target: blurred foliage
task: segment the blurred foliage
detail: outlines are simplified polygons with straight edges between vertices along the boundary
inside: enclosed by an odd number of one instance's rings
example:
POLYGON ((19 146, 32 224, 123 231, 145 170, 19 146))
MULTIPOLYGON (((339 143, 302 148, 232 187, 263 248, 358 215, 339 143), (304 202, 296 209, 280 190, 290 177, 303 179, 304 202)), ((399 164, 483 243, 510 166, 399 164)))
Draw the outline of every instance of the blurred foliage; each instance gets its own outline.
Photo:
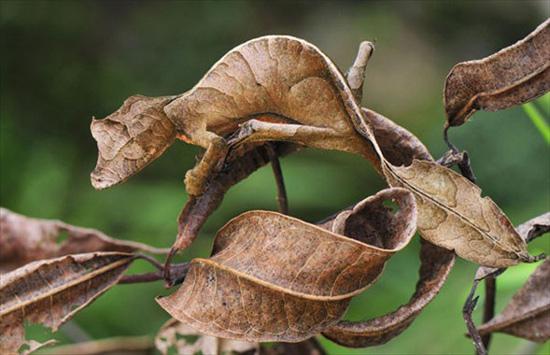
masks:
MULTIPOLYGON (((548 113, 544 113, 539 112, 539 108, 533 102, 528 102, 522 106, 525 112, 529 117, 534 125, 539 131, 542 137, 543 137, 547 144, 550 144, 550 125, 546 122, 545 115, 547 118, 548 113)), ((550 99, 550 94, 548 94, 543 97, 539 100, 548 106, 548 100, 550 99)), ((547 106, 545 111, 549 111, 547 106)))
MULTIPOLYGON (((376 40, 377 50, 368 68, 364 104, 390 117, 419 136, 437 157, 446 150, 441 136, 444 118, 441 93, 446 73, 458 61, 483 57, 524 37, 550 14, 549 1, 507 1, 461 2, 439 1, 346 2, 182 1, 175 2, 96 1, 4 1, 0 2, 1 49, 0 118, 0 204, 17 212, 42 218, 59 218, 73 224, 98 228, 113 236, 146 242, 158 246, 170 246, 176 232, 176 218, 186 199, 182 181, 184 172, 192 166, 198 150, 180 143, 126 184, 101 192, 93 191, 88 176, 96 161, 96 146, 88 130, 91 116, 103 117, 117 109, 125 98, 136 93, 155 96, 182 92, 192 87, 218 58, 239 43, 264 34, 290 34, 314 42, 344 70, 351 63, 360 40, 376 40)), ((550 168, 547 145, 520 107, 495 113, 479 112, 467 125, 450 131, 452 142, 469 151, 481 188, 500 205, 516 224, 550 209, 550 168)), ((368 163, 346 154, 306 150, 282 160, 293 215, 313 222, 385 187, 368 163)), ((324 341, 331 353, 413 354, 472 353, 472 344, 466 337, 461 312, 476 266, 460 260, 440 295, 402 336, 381 347, 356 350, 346 349, 324 341)), ((108 292, 75 318, 75 322, 93 338, 121 335, 153 334, 168 317, 152 299, 167 292, 160 283, 120 286, 108 292)), ((347 317, 356 320, 386 312, 406 301, 413 291, 416 280, 418 242, 414 243, 391 261, 380 281, 371 289, 355 299, 347 317)), ((275 209, 275 188, 269 167, 262 169, 229 192, 222 206, 210 219, 196 243, 181 258, 208 254, 214 232, 230 218, 249 209, 275 209)), ((499 279, 497 307, 500 311, 536 265, 514 266, 499 279)), ((509 353, 524 345, 524 341, 505 335, 494 336, 493 353, 509 353)), ((548 238, 541 238, 530 247, 531 253, 550 252, 548 238)), ((144 272, 148 267, 139 263, 131 271, 144 272)), ((548 100, 540 102, 548 120, 548 100)), ((68 329, 57 337, 67 342, 68 329)))

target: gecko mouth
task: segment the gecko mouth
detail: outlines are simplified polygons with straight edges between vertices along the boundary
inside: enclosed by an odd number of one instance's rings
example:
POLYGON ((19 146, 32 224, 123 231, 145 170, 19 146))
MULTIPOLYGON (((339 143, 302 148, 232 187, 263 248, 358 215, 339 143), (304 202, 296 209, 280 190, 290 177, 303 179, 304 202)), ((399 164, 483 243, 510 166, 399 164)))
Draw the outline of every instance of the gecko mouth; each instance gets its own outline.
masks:
POLYGON ((91 183, 94 188, 98 190, 102 190, 123 182, 125 179, 116 178, 111 175, 113 174, 106 173, 104 169, 101 169, 96 167, 90 175, 91 183))

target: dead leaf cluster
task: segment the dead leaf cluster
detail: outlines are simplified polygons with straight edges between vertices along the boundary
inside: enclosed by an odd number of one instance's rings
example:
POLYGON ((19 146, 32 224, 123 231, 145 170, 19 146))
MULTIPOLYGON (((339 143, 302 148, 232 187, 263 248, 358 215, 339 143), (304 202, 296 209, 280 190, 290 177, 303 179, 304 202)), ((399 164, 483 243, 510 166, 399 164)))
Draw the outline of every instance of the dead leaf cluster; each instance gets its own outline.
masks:
MULTIPOLYGON (((162 254, 168 252, 139 243, 114 239, 96 230, 22 216, 5 209, 0 209, 0 351, 14 353, 26 345, 29 352, 43 345, 24 338, 24 321, 43 324, 54 330, 117 283, 156 281, 164 277, 169 285, 181 284, 180 288, 156 302, 174 318, 160 329, 154 344, 163 354, 173 347, 179 354, 241 352, 273 354, 290 353, 324 354, 314 337, 320 334, 346 347, 363 347, 384 344, 404 331, 441 290, 457 255, 480 265, 475 285, 486 276, 495 277, 501 268, 539 260, 527 252, 527 241, 549 230, 548 213, 516 229, 500 208, 475 185, 467 154, 454 148, 437 162, 418 138, 383 115, 361 105, 366 66, 375 49, 371 42, 361 42, 355 61, 345 76, 320 49, 304 40, 288 36, 265 36, 245 42, 225 54, 192 89, 177 95, 158 97, 130 96, 118 110, 104 119, 92 121, 91 132, 98 145, 98 162, 91 176, 92 185, 99 190, 125 181, 156 159, 178 139, 206 150, 184 179, 189 198, 178 220, 178 234, 164 266, 141 253, 162 254), (287 215, 288 203, 278 158, 307 147, 348 152, 367 159, 390 187, 314 224, 287 215), (220 205, 227 190, 265 164, 272 163, 278 188, 280 212, 250 211, 233 218, 217 232, 210 258, 193 258, 188 264, 170 265, 172 256, 192 243, 210 214, 220 205), (418 284, 408 302, 386 315, 359 322, 342 320, 351 299, 378 281, 389 258, 407 245, 417 231, 422 235, 418 284), (144 275, 123 275, 131 263, 138 258, 149 260, 158 270, 144 275), (270 348, 259 343, 268 341, 283 342, 270 348), (462 175, 450 168, 457 163, 462 175)), ((464 124, 477 109, 498 110, 529 101, 549 91, 550 34, 547 20, 526 38, 482 60, 460 63, 452 69, 445 84, 444 99, 448 127, 464 124)), ((479 337, 499 331, 541 342, 550 338, 548 290, 550 267, 548 259, 539 266, 501 314, 477 328, 468 322, 478 350, 484 348, 479 337)), ((82 349, 118 349, 131 343, 120 340, 80 345, 82 349)), ((144 341, 139 350, 151 348, 144 341)))

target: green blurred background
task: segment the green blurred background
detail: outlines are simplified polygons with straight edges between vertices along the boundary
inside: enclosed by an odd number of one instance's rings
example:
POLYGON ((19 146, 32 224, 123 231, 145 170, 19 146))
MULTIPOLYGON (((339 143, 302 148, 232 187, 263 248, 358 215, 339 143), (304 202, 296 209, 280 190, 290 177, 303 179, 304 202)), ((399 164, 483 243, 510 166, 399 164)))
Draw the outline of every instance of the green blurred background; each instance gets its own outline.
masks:
MULTIPOLYGON (((182 179, 185 171, 193 165, 198 149, 179 143, 141 173, 124 184, 105 191, 94 191, 89 182, 89 174, 96 162, 96 147, 88 128, 92 116, 103 117, 117 109, 126 97, 138 93, 152 96, 180 93, 192 87, 217 59, 233 47, 249 39, 266 34, 291 34, 315 43, 345 71, 350 64, 361 40, 376 41, 376 52, 368 68, 363 104, 386 115, 415 133, 437 157, 444 153, 442 90, 445 77, 454 63, 487 55, 522 38, 550 15, 550 1, 445 2, 441 1, 336 2, 188 1, 169 2, 1 1, 0 205, 20 213, 41 218, 58 218, 77 225, 98 228, 115 237, 137 240, 161 247, 170 246, 176 231, 176 218, 186 199, 182 179)), ((482 190, 496 201, 516 224, 550 209, 550 176, 549 147, 520 107, 495 113, 478 112, 470 123, 450 131, 453 142, 469 152, 482 190)), ((282 160, 292 215, 314 222, 383 188, 385 184, 366 161, 341 153, 306 150, 282 160)), ((399 354, 473 353, 473 349, 465 334, 461 312, 476 266, 460 259, 440 295, 401 336, 382 346, 357 350, 345 349, 323 339, 330 353, 399 354)), ((75 317, 75 321, 92 339, 118 335, 153 335, 168 316, 154 301, 154 296, 167 293, 161 283, 117 286, 75 317)), ((418 268, 418 240, 392 259, 379 282, 355 300, 346 318, 356 320, 385 313, 405 302, 413 292, 418 268)), ((275 209, 275 187, 269 166, 230 190, 221 208, 212 216, 196 243, 180 259, 208 255, 214 232, 233 216, 250 209, 275 209)), ((499 280, 498 311, 516 291, 536 265, 523 265, 509 269, 499 280)), ((524 341, 505 335, 495 335, 492 347, 494 354, 516 353, 526 345, 524 341)), ((530 247, 531 253, 550 252, 548 238, 541 238, 530 247)), ((548 100, 537 103, 549 120, 548 100)), ((148 272, 148 266, 139 262, 131 271, 148 272)), ((69 340, 63 330, 56 336, 63 341, 69 340)), ((41 329, 32 331, 42 338, 46 336, 41 329)), ((550 352, 547 344, 538 353, 550 352)), ((474 313, 478 322, 481 312, 474 313)))

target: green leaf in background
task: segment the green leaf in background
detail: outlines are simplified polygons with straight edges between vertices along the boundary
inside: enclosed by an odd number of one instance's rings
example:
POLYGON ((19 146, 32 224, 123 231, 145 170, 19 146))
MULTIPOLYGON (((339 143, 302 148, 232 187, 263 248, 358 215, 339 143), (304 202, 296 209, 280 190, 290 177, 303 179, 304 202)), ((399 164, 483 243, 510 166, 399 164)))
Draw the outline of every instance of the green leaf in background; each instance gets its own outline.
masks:
MULTIPOLYGON (((548 112, 541 113, 538 109, 535 104, 530 102, 525 104, 522 106, 525 112, 529 117, 535 126, 541 134, 546 142, 546 143, 550 145, 550 127, 546 121, 545 117, 548 112)), ((539 101, 547 111, 550 105, 550 95, 548 94, 542 97, 539 101)))

